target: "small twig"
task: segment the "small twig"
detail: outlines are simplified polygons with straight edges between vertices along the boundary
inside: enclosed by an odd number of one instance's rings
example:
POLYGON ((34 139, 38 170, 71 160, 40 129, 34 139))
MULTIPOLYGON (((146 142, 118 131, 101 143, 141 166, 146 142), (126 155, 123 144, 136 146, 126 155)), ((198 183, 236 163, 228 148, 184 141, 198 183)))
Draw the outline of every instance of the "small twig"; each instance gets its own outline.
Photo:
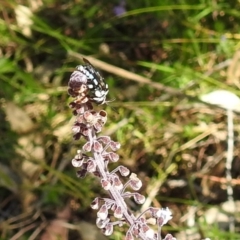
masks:
POLYGON ((165 86, 165 85, 151 81, 150 79, 134 73, 130 72, 126 70, 112 65, 99 60, 95 58, 90 56, 86 56, 82 54, 79 54, 71 51, 67 54, 70 54, 68 55, 77 59, 82 60, 83 57, 87 57, 92 64, 98 68, 113 74, 121 77, 125 79, 130 79, 130 80, 145 84, 147 84, 157 89, 162 90, 171 94, 174 95, 184 96, 185 95, 182 90, 180 90, 165 86))
MULTIPOLYGON (((235 205, 233 196, 232 177, 231 171, 232 167, 232 163, 234 154, 233 155, 234 147, 234 135, 233 116, 233 112, 231 109, 227 109, 227 120, 228 140, 228 147, 227 151, 226 168, 227 189, 228 200, 229 204, 232 204, 233 210, 233 214, 235 211, 235 205)), ((235 228, 235 222, 234 215, 230 215, 229 218, 229 227, 231 232, 234 232, 235 228)))

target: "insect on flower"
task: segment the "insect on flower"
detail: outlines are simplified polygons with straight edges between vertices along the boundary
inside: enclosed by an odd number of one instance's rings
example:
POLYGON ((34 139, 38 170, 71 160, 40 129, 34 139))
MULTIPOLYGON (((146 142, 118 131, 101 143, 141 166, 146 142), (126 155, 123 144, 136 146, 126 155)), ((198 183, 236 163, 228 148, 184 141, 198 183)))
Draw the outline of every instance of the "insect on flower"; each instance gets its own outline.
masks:
POLYGON ((106 103, 106 97, 109 91, 108 86, 105 81, 103 77, 100 74, 92 65, 87 59, 83 58, 85 65, 83 65, 77 66, 77 70, 79 71, 86 76, 87 80, 88 93, 87 96, 90 100, 100 105, 106 103))

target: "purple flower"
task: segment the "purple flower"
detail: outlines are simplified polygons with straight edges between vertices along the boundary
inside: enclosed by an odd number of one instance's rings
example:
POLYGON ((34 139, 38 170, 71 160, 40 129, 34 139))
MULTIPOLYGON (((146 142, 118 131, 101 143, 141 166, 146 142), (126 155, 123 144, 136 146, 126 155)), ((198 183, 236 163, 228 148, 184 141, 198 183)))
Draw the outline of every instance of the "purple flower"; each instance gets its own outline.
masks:
POLYGON ((119 5, 115 6, 113 10, 114 14, 117 16, 119 16, 125 13, 126 11, 125 7, 126 3, 124 0, 121 0, 119 3, 119 5))
MULTIPOLYGON (((85 177, 88 173, 92 174, 98 178, 102 188, 107 191, 109 197, 103 198, 98 197, 91 203, 91 207, 98 210, 96 224, 107 237, 113 233, 114 226, 118 225, 120 227, 127 223, 129 226, 125 239, 129 240, 133 240, 134 237, 145 240, 154 240, 161 239, 161 227, 169 221, 172 217, 171 213, 169 209, 159 209, 151 207, 143 212, 137 218, 132 212, 125 201, 126 198, 132 198, 138 204, 143 204, 145 200, 144 196, 136 192, 142 187, 142 181, 138 178, 136 174, 132 173, 128 179, 124 180, 130 173, 129 169, 123 166, 118 166, 110 172, 107 165, 119 161, 119 155, 115 152, 121 147, 120 143, 114 141, 108 136, 98 136, 107 121, 107 113, 103 110, 98 111, 94 110, 93 103, 99 105, 105 103, 105 98, 108 92, 108 87, 104 94, 104 99, 98 98, 98 94, 103 89, 100 85, 107 86, 100 74, 94 70, 93 66, 86 60, 88 68, 85 66, 78 66, 78 71, 74 71, 70 77, 68 93, 75 98, 70 104, 76 118, 72 128, 74 140, 78 140, 82 137, 85 141, 82 147, 72 160, 72 165, 81 169, 77 171, 77 176, 81 178, 85 177), (149 226, 147 221, 149 213, 155 219, 158 226, 158 233, 154 232, 149 226), (95 77, 99 78, 96 81, 95 77)), ((119 5, 114 10, 117 16, 125 12, 125 1, 122 0, 119 5)), ((175 240, 169 233, 164 240, 175 240)))

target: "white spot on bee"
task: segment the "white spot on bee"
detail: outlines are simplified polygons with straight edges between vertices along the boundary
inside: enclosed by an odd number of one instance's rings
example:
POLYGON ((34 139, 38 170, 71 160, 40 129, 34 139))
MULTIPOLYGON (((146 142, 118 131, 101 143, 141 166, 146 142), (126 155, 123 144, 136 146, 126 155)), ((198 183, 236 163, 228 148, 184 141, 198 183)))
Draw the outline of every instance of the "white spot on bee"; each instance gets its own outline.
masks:
POLYGON ((95 79, 93 79, 94 84, 97 86, 98 85, 98 81, 95 79))
POLYGON ((95 93, 96 97, 101 97, 102 95, 100 91, 98 90, 96 90, 95 93))

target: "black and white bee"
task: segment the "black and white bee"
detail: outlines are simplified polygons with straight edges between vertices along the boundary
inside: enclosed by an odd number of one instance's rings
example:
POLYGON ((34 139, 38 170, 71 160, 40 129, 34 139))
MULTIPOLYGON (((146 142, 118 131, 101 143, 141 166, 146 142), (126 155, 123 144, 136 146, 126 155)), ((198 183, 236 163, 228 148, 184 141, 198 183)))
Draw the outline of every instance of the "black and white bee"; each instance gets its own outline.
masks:
POLYGON ((100 74, 91 64, 87 59, 83 58, 85 65, 81 65, 77 66, 77 70, 79 71, 86 76, 87 80, 88 95, 87 96, 90 100, 100 105, 106 103, 106 97, 109 91, 108 85, 106 83, 104 79, 100 74))

